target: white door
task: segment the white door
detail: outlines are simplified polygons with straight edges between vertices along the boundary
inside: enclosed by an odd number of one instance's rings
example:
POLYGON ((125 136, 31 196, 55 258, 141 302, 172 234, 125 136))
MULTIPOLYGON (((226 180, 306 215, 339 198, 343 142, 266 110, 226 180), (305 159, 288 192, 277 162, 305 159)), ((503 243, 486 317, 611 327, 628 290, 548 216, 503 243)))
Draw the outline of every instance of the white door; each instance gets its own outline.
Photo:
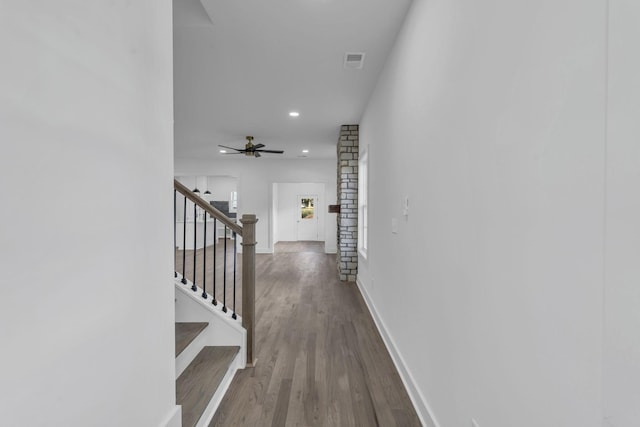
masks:
POLYGON ((297 196, 296 217, 297 241, 313 241, 318 240, 318 218, 317 211, 318 199, 317 195, 303 195, 297 196))

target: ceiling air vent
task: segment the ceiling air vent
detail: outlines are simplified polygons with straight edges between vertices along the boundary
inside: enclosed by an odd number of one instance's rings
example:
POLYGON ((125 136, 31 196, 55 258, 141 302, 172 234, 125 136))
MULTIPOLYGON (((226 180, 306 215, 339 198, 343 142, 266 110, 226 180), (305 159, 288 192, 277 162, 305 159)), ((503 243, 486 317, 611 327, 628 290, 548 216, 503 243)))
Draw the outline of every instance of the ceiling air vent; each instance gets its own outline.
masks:
POLYGON ((346 52, 344 58, 344 68, 351 69, 363 69, 363 64, 365 53, 361 52, 346 52))

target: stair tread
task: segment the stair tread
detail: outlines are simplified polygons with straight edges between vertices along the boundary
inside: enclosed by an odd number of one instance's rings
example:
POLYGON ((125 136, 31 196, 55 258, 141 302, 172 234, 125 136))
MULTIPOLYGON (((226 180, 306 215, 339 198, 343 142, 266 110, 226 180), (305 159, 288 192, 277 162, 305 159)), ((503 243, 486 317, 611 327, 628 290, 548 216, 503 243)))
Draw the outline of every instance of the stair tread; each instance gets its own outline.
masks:
POLYGON ((178 405, 182 405, 182 427, 188 427, 195 426, 228 370, 232 361, 239 351, 240 346, 205 346, 176 381, 176 400, 178 405))
POLYGON ((208 326, 208 322, 175 322, 175 356, 177 357, 198 335, 198 334, 208 326))

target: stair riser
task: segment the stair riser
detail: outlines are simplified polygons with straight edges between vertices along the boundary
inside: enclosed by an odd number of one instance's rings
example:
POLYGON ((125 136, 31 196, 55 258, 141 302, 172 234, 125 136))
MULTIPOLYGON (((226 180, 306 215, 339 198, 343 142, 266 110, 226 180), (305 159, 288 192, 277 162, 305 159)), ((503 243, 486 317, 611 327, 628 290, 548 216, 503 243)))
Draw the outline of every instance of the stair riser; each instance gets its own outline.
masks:
POLYGON ((197 355, 204 347, 211 344, 212 339, 205 334, 206 328, 181 352, 181 354, 176 357, 176 379, 180 376, 197 355))
POLYGON ((210 324, 200 334, 176 359, 176 378, 180 375, 201 349, 205 346, 240 346, 241 364, 243 368, 246 363, 246 330, 242 327, 240 322, 221 312, 219 308, 212 306, 210 298, 206 300, 200 297, 201 292, 193 292, 187 286, 177 283, 176 288, 176 322, 206 322, 210 324))

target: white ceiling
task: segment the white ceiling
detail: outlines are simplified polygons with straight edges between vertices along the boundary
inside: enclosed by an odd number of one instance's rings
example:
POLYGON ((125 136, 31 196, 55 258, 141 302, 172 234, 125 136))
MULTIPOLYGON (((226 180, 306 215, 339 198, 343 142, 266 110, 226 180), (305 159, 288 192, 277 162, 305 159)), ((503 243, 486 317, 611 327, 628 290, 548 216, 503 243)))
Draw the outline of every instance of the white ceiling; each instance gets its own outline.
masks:
MULTIPOLYGON (((308 158, 334 158, 340 124, 358 123, 407 10, 412 0, 174 0, 175 157, 180 158, 216 159, 221 157, 218 144, 243 147, 245 135, 253 135, 256 143, 266 144, 268 149, 284 149, 284 158, 296 158, 302 155, 301 149, 309 149, 308 158), (345 52, 366 52, 362 70, 343 68, 345 52), (299 111, 300 117, 290 118, 288 112, 299 111)), ((275 154, 266 154, 260 159, 247 158, 247 161, 263 161, 269 157, 282 157, 275 154)))

